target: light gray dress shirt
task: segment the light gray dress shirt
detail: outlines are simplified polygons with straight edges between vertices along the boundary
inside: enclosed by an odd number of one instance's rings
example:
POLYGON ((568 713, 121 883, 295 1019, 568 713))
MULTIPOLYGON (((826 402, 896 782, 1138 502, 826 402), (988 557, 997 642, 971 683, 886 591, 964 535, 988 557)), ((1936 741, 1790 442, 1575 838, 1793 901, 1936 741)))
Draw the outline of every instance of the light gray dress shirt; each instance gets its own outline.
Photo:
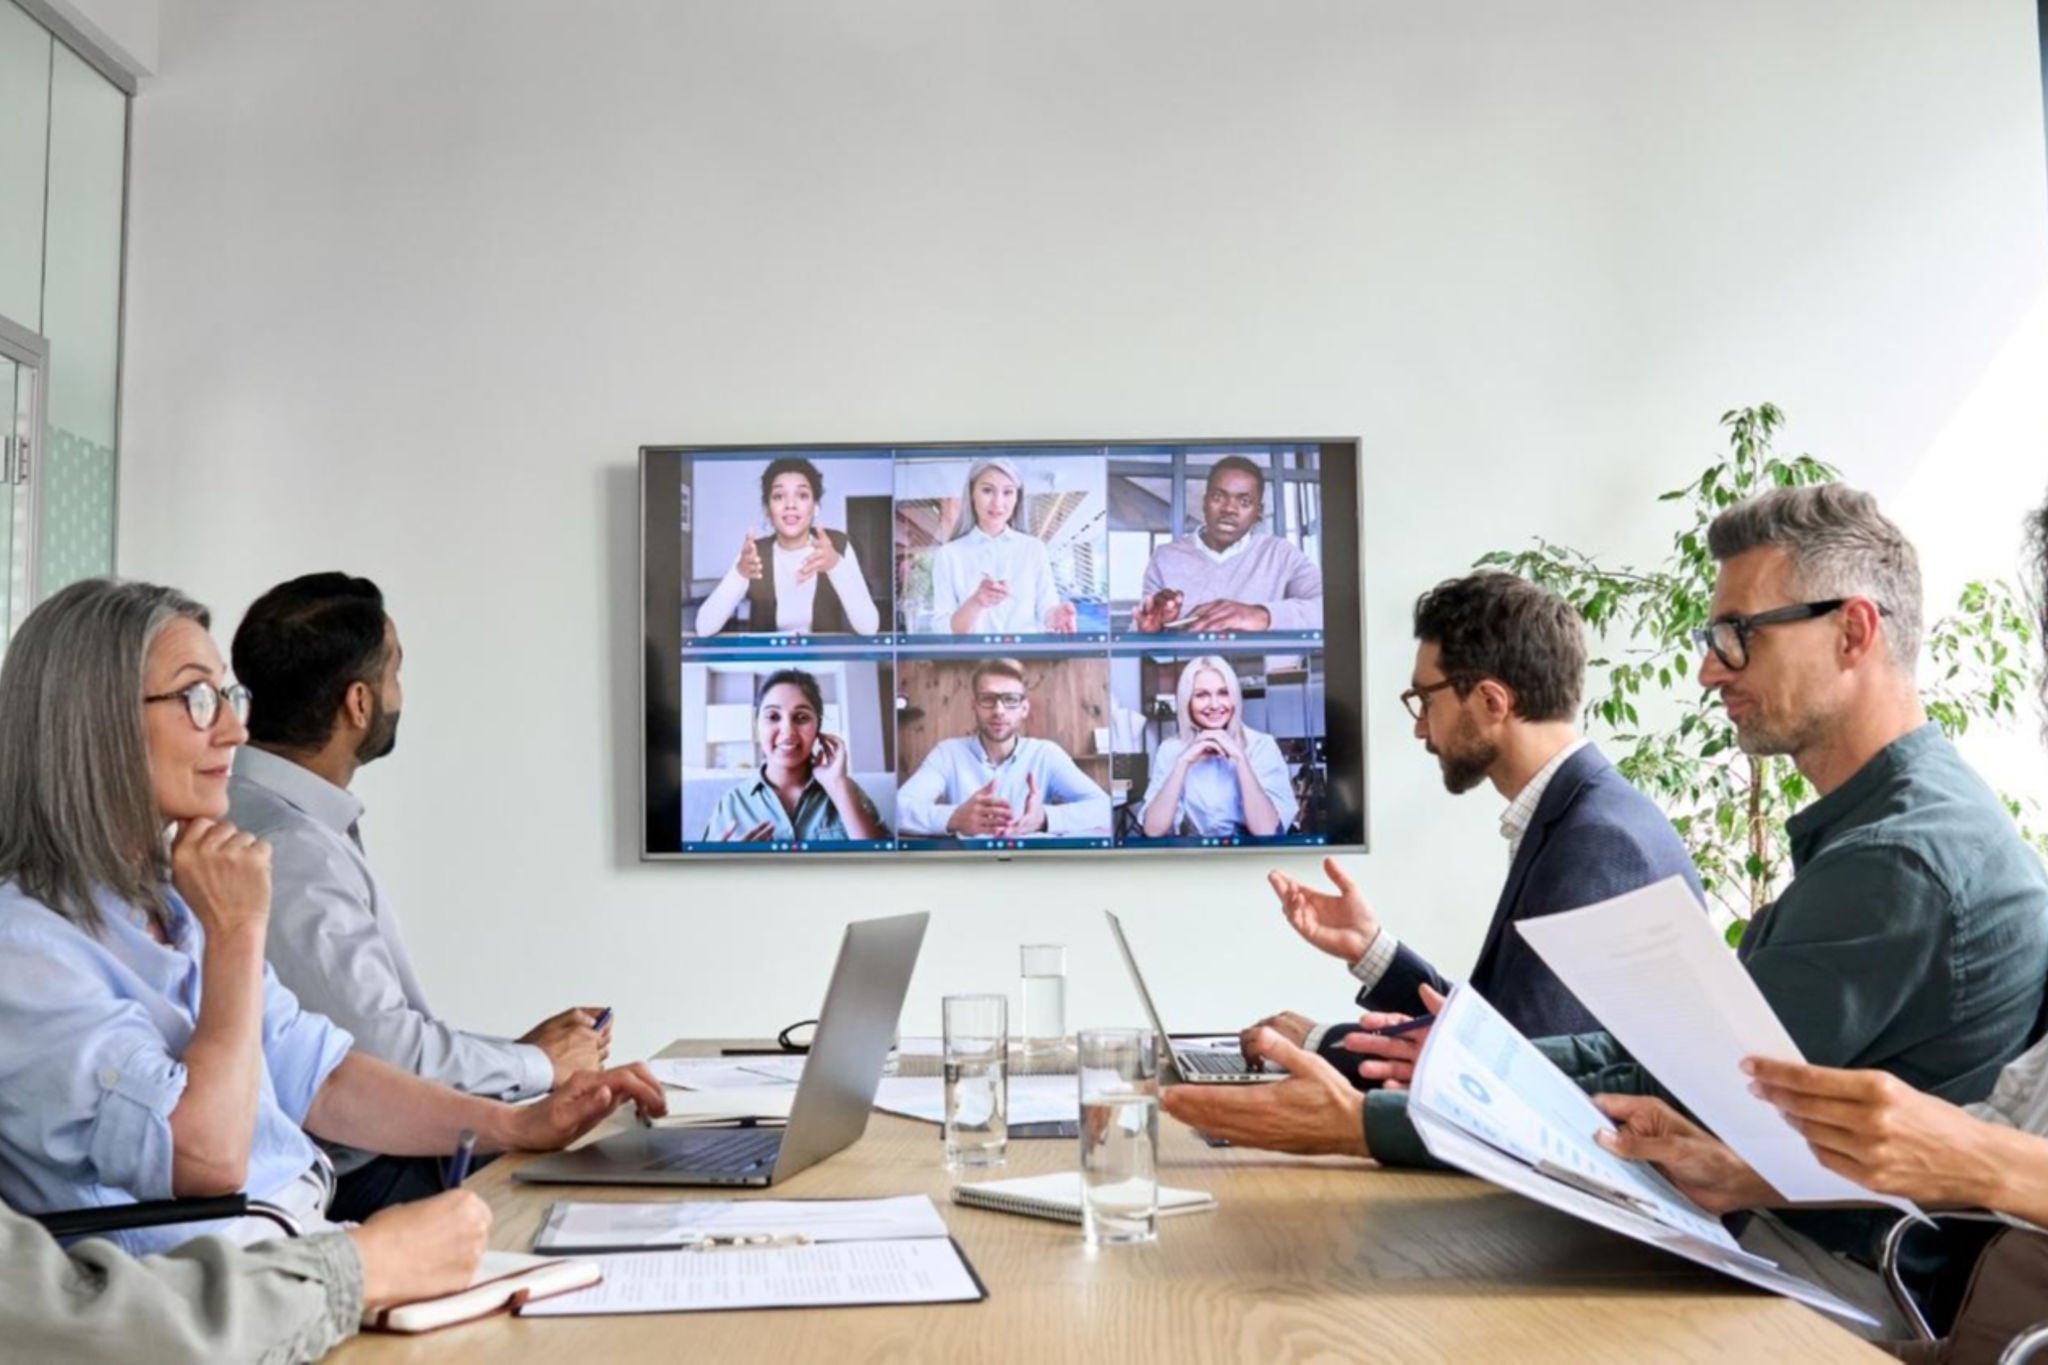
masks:
MULTIPOLYGON (((394 907, 365 858, 358 827, 364 808, 356 796, 289 760, 247 745, 238 751, 230 784, 231 820, 272 847, 272 914, 266 953, 278 977, 297 994, 305 1008, 327 1016, 353 1034, 357 1049, 423 1077, 474 1094, 511 1101, 547 1092, 554 1075, 548 1056, 537 1046, 454 1028, 433 1014, 406 951, 394 907)), ((370 1154, 331 1148, 338 1173, 347 1174, 368 1162, 370 1154)))
POLYGON ((242 1248, 217 1235, 195 1238, 166 1254, 134 1259, 106 1240, 85 1240, 66 1251, 35 1223, 0 1204, 0 1358, 112 1365, 138 1360, 206 1365, 229 1360, 274 1363, 312 1361, 357 1330, 364 1309, 360 1261, 347 1234, 336 1232, 242 1248))

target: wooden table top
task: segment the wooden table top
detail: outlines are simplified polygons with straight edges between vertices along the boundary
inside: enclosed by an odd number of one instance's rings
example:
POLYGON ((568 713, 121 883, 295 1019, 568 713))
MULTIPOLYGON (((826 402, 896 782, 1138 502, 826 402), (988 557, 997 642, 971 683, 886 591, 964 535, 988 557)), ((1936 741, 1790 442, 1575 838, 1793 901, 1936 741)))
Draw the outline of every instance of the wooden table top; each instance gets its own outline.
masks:
MULTIPOLYGON (((1299 1361, 1351 1359, 1460 1362, 1873 1361, 1887 1358, 1820 1314, 1456 1174, 1381 1171, 1362 1161, 1209 1148, 1182 1125, 1161 1114, 1161 1182, 1214 1193, 1218 1209, 1163 1220, 1154 1246, 1089 1249, 1073 1225, 953 1206, 937 1127, 876 1112, 858 1143, 769 1191, 516 1185, 517 1155, 498 1159, 468 1182, 494 1209, 493 1248, 525 1250, 554 1200, 930 1195, 990 1293, 982 1304, 522 1320, 499 1317, 416 1338, 364 1335, 329 1358, 350 1365, 483 1359, 518 1362, 921 1360, 1299 1361)), ((1074 1169, 1072 1139, 1011 1141, 1007 1167, 976 1179, 1074 1169)), ((665 1056, 711 1053, 716 1042, 675 1044, 665 1056)))

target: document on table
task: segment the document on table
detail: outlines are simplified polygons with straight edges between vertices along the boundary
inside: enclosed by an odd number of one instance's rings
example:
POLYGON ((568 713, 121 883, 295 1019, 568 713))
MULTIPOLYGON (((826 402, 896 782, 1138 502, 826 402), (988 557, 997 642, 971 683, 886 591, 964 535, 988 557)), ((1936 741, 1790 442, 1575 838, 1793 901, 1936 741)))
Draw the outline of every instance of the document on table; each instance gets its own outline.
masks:
POLYGON ((603 1280, 591 1287, 526 1305, 520 1315, 534 1317, 686 1312, 766 1308, 979 1302, 987 1293, 955 1243, 947 1237, 908 1240, 837 1242, 802 1246, 703 1251, 673 1251, 590 1257, 602 1266, 603 1280))
MULTIPOLYGON (((1010 1075, 1007 1079, 1008 1104, 1007 1121, 1012 1124, 1030 1123, 1079 1122, 1078 1084, 1074 1075, 1010 1075)), ((944 1109, 943 1079, 937 1077, 887 1077, 881 1080, 874 1106, 886 1112, 931 1123, 943 1123, 944 1109)))
POLYGON ((645 1063, 656 1080, 665 1085, 693 1090, 719 1090, 793 1086, 800 1074, 803 1058, 797 1057, 797 1074, 784 1075, 783 1058, 764 1058, 743 1062, 717 1058, 654 1058, 645 1063))
POLYGON ((787 1122, 796 1094, 794 1087, 755 1088, 745 1087, 734 1090, 682 1090, 665 1087, 664 1096, 669 1110, 665 1116, 640 1120, 647 1127, 695 1127, 750 1122, 780 1124, 787 1122))
POLYGON ((1864 1311, 1742 1249, 1719 1223, 1646 1165, 1622 1160, 1597 1145, 1592 1134, 1613 1127, 1581 1091, 1467 985, 1455 987, 1425 1045, 1411 1083, 1410 1117, 1431 1155, 1473 1175, 1552 1208, 1847 1319, 1877 1325, 1864 1311))
POLYGON ((703 1200, 644 1202, 557 1201, 551 1208, 533 1242, 536 1253, 557 1254, 677 1248, 709 1236, 802 1236, 814 1243, 935 1238, 948 1236, 946 1226, 929 1196, 913 1195, 872 1199, 796 1200, 703 1200))
POLYGON ((1766 1101, 1753 1094, 1739 1063, 1751 1054, 1784 1061, 1804 1061, 1800 1050, 1681 879, 1675 877, 1593 906, 1519 922, 1519 929, 1553 971, 1638 1062, 1790 1202, 1875 1202, 1923 1217, 1909 1200, 1877 1194, 1822 1166, 1802 1136, 1766 1101))

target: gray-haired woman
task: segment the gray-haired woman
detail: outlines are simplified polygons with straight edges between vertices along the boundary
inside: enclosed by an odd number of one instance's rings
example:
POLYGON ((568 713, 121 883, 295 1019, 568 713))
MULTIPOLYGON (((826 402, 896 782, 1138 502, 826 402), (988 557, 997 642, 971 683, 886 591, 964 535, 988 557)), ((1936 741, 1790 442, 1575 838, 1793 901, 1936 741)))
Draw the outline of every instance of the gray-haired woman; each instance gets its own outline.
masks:
MULTIPOLYGON (((562 1147, 629 1098, 661 1110, 660 1089, 640 1066, 577 1074, 541 1103, 521 1108, 463 1095, 350 1051, 350 1036, 300 1005, 263 965, 270 896, 268 848, 222 821, 232 754, 245 739, 246 692, 229 681, 204 608, 167 587, 100 579, 69 586, 29 614, 0 668, 0 986, 0 1198, 23 1212, 242 1191, 283 1206, 320 1229, 333 1177, 309 1136, 399 1156, 447 1153, 468 1128, 490 1149, 562 1147)), ((156 1228, 115 1234, 134 1255, 165 1249, 192 1230, 156 1228)), ((233 1223, 217 1230, 242 1238, 259 1230, 233 1223)))

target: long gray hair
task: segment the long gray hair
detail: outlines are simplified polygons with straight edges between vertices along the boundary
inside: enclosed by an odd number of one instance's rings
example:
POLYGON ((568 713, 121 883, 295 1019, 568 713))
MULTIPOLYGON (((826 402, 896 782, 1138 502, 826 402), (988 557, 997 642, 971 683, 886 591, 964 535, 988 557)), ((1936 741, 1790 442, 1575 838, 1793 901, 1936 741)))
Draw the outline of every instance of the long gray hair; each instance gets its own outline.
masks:
POLYGON ((210 627, 208 610, 169 587, 97 577, 76 583, 51 596, 28 616, 10 643, 0 674, 0 880, 15 880, 22 891, 95 935, 102 928, 95 890, 145 909, 161 922, 169 910, 161 891, 171 875, 150 775, 141 699, 148 651, 165 627, 181 617, 210 627))
POLYGON ((982 457, 971 463, 964 487, 960 510, 949 541, 963 538, 978 527, 978 519, 974 501, 974 485, 983 473, 993 470, 1003 474, 1017 488, 1017 498, 1014 504, 1009 524, 1021 530, 1026 498, 1023 478, 1019 466, 1009 459, 1001 457, 982 457))

